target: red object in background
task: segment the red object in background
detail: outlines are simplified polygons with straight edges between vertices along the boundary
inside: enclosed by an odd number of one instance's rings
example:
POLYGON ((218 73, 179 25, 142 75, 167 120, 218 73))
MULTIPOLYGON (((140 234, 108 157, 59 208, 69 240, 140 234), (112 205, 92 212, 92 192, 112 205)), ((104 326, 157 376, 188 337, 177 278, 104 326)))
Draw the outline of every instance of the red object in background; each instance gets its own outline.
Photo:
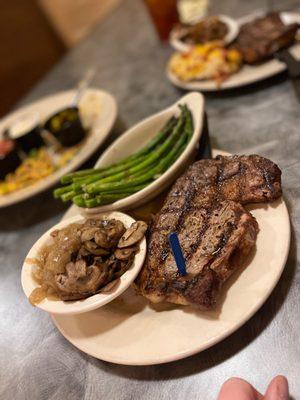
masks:
POLYGON ((174 25, 178 22, 177 0, 144 0, 150 13, 155 26, 161 40, 164 41, 168 39, 170 31, 174 25))
POLYGON ((15 146, 14 142, 11 140, 0 140, 0 159, 6 156, 6 154, 7 154, 13 150, 15 146))

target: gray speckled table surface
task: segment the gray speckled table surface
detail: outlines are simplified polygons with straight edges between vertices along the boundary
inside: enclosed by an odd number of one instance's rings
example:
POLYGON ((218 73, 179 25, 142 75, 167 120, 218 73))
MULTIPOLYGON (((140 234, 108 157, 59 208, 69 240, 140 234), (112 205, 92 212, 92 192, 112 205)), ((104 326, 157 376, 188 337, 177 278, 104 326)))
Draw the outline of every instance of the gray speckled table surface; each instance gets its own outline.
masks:
MULTIPOLYGON (((94 359, 77 350, 63 338, 53 325, 48 315, 30 306, 23 294, 20 283, 20 272, 23 259, 35 240, 62 217, 64 211, 61 205, 55 202, 49 192, 18 205, 0 211, 0 396, 4 400, 39 399, 117 399, 215 399, 220 386, 228 377, 236 375, 248 379, 262 391, 272 375, 280 373, 288 375, 293 396, 300 399, 300 301, 299 246, 300 224, 300 106, 295 97, 291 83, 281 76, 254 86, 219 95, 208 95, 207 109, 213 146, 232 152, 256 152, 272 159, 283 169, 283 186, 292 221, 292 241, 289 258, 281 280, 266 303, 249 322, 223 342, 204 352, 181 361, 164 365, 145 367, 130 367, 111 364, 94 359)), ((70 52, 34 89, 23 101, 28 102, 47 94, 73 87, 88 66, 94 63, 98 68, 95 85, 111 91, 118 99, 120 119, 127 127, 171 103, 182 94, 165 79, 164 70, 170 51, 167 45, 160 45, 140 0, 124 0, 121 6, 104 22, 97 26, 90 36, 70 52)), ((265 5, 263 1, 224 0, 213 2, 213 11, 241 16, 265 5)), ((298 2, 274 1, 277 7, 293 6, 298 2)), ((116 127, 113 135, 118 134, 116 127)))

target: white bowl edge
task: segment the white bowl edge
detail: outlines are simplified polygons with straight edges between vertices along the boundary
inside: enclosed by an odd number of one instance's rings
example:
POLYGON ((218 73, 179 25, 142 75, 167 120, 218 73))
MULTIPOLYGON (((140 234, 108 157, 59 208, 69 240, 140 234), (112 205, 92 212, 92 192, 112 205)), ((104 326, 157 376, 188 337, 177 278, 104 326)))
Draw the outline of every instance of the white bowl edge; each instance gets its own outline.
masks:
MULTIPOLYGON (((169 107, 143 120, 128 130, 109 146, 96 163, 95 167, 104 166, 125 157, 138 149, 138 147, 133 150, 129 147, 125 146, 127 150, 127 155, 116 148, 121 147, 136 136, 138 132, 144 131, 145 126, 147 130, 151 124, 161 126, 171 116, 179 112, 178 105, 183 103, 187 104, 190 109, 193 116, 194 124, 194 130, 192 138, 183 152, 177 160, 173 163, 171 167, 158 178, 146 187, 138 192, 108 205, 92 208, 78 208, 83 215, 88 215, 107 211, 129 209, 145 203, 152 199, 169 186, 180 174, 197 148, 203 130, 205 103, 204 96, 197 92, 192 92, 182 97, 169 107)), ((139 148, 149 141, 150 137, 146 138, 139 148)), ((158 132, 154 129, 152 135, 153 136, 158 132)))
MULTIPOLYGON (((135 256, 134 262, 130 269, 123 274, 120 278, 120 283, 115 290, 110 293, 99 293, 82 300, 67 302, 59 300, 50 300, 46 299, 36 305, 39 308, 52 314, 74 315, 90 311, 103 306, 104 305, 113 300, 125 291, 129 287, 136 277, 142 267, 146 254, 146 239, 144 238, 140 243, 140 250, 135 256)), ((21 282, 23 290, 28 299, 33 289, 40 287, 34 279, 32 275, 32 264, 25 261, 27 259, 32 259, 36 258, 40 249, 49 241, 51 232, 56 229, 61 229, 73 223, 84 221, 85 217, 79 214, 72 217, 61 221, 46 232, 36 241, 26 256, 22 267, 21 278, 21 282)), ((127 228, 135 221, 133 218, 126 214, 118 212, 100 213, 99 217, 115 218, 121 220, 127 228)))

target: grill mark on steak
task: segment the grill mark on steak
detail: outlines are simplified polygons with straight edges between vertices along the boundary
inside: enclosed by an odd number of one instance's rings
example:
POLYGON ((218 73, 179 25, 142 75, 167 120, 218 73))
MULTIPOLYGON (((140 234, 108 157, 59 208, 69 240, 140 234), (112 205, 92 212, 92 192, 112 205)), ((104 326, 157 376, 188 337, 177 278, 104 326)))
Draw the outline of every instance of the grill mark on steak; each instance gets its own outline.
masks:
MULTIPOLYGON (((227 203, 221 203, 221 207, 218 207, 216 210, 212 211, 211 215, 207 224, 207 228, 204 233, 201 237, 198 248, 200 249, 200 257, 208 258, 208 259, 203 268, 211 265, 213 261, 217 259, 219 254, 221 250, 226 244, 241 213, 228 216, 235 219, 232 222, 230 219, 228 223, 227 218, 223 223, 222 220, 223 215, 226 219, 226 213, 231 206, 230 202, 227 203), (203 241, 207 239, 206 236, 207 234, 209 242, 201 248, 200 246, 203 241), (217 242, 212 241, 215 237, 217 242), (215 219, 217 219, 218 223, 215 223, 215 219), (211 233, 215 233, 215 235, 211 235, 211 233), (212 238, 210 241, 210 236, 212 238), (207 231, 211 230, 212 232, 207 231)), ((189 268, 189 262, 188 265, 189 268)))
POLYGON ((191 304, 203 309, 209 308, 215 304, 218 292, 223 283, 240 264, 241 260, 248 254, 255 244, 258 227, 256 220, 238 203, 263 202, 274 200, 281 195, 281 172, 277 166, 269 160, 256 155, 246 156, 217 157, 213 160, 201 160, 190 166, 184 175, 180 177, 171 189, 160 212, 153 221, 149 238, 148 252, 145 264, 136 281, 136 286, 139 292, 152 301, 156 302, 164 300, 180 304, 191 304), (168 244, 168 234, 175 231, 177 231, 186 261, 187 273, 185 277, 180 276, 168 244))
MULTIPOLYGON (((194 185, 193 188, 193 194, 189 193, 188 198, 189 199, 186 205, 183 210, 178 222, 176 231, 178 234, 180 240, 180 234, 186 230, 184 222, 186 220, 197 210, 199 214, 204 215, 203 221, 199 230, 198 235, 194 236, 195 241, 186 249, 183 245, 183 251, 186 261, 190 258, 192 254, 201 243, 203 235, 209 226, 209 220, 212 215, 211 210, 214 206, 214 204, 207 207, 204 206, 200 207, 191 207, 191 203, 198 194, 194 185)), ((218 185, 219 180, 222 175, 223 171, 223 160, 221 160, 221 164, 217 166, 217 171, 216 176, 213 180, 212 186, 218 185)))
POLYGON ((272 179, 273 181, 271 171, 270 171, 267 169, 266 169, 265 165, 260 162, 260 160, 256 160, 255 164, 260 171, 261 171, 264 181, 261 185, 260 187, 264 196, 267 202, 268 200, 268 192, 265 192, 264 189, 265 185, 266 186, 271 194, 271 198, 275 193, 276 196, 276 191, 273 184, 272 179))
POLYGON ((197 239, 193 245, 191 246, 191 250, 189 254, 186 257, 186 261, 188 261, 191 257, 192 255, 200 245, 202 240, 202 238, 204 234, 208 228, 209 224, 208 222, 208 218, 206 216, 206 220, 201 228, 199 232, 199 235, 197 239))
MULTIPOLYGON (((170 210, 167 206, 164 212, 160 213, 160 216, 170 213, 178 213, 178 217, 176 225, 169 227, 169 232, 175 232, 179 234, 181 230, 180 228, 183 224, 188 215, 192 210, 191 204, 197 192, 195 183, 194 182, 194 178, 190 171, 188 173, 190 178, 186 181, 187 185, 186 190, 184 195, 185 199, 185 203, 181 209, 176 209, 170 210)), ((165 239, 166 246, 166 250, 162 252, 161 259, 162 261, 166 260, 171 253, 170 250, 167 237, 165 239)), ((183 193, 177 190, 174 192, 175 196, 172 196, 172 191, 170 197, 172 202, 172 197, 176 197, 178 195, 183 193)), ((159 228, 155 227, 154 230, 162 229, 161 227, 159 228)), ((186 257, 190 257, 187 254, 186 257)))
POLYGON ((241 188, 245 187, 245 182, 244 169, 244 165, 245 164, 241 163, 239 165, 239 175, 242 183, 238 186, 239 191, 238 192, 238 197, 241 198, 242 198, 242 191, 243 189, 241 188))
POLYGON ((274 192, 274 189, 270 182, 269 176, 267 171, 264 170, 263 173, 264 178, 268 188, 269 188, 272 193, 274 192))
MULTIPOLYGON (((217 165, 217 170, 216 183, 217 187, 221 182, 223 180, 223 176, 224 168, 225 167, 223 159, 220 159, 221 163, 220 165, 217 165)), ((226 177, 225 178, 226 180, 226 177)))

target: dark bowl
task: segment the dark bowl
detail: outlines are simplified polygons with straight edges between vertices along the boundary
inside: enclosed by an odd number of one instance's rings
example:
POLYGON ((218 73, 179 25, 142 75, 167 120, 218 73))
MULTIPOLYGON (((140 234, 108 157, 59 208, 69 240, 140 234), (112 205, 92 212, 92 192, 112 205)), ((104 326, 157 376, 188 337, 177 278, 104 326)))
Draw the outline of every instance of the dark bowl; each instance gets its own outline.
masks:
POLYGON ((31 130, 26 131, 21 135, 17 137, 13 137, 10 133, 10 129, 8 128, 6 135, 7 138, 11 140, 15 141, 19 149, 23 150, 25 153, 29 153, 32 149, 37 149, 45 145, 45 143, 41 135, 41 130, 39 125, 35 125, 35 126, 30 129, 31 130))
POLYGON ((19 156, 17 149, 16 143, 10 140, 4 140, 0 141, 0 180, 1 180, 5 179, 6 175, 11 172, 15 171, 15 170, 21 163, 22 162, 20 157, 19 156), (5 152, 4 150, 5 147, 5 152))
POLYGON ((82 125, 81 119, 80 119, 78 107, 69 107, 59 111, 50 117, 46 122, 44 126, 45 130, 51 133, 60 144, 65 147, 69 147, 77 144, 85 138, 86 132, 82 125))

